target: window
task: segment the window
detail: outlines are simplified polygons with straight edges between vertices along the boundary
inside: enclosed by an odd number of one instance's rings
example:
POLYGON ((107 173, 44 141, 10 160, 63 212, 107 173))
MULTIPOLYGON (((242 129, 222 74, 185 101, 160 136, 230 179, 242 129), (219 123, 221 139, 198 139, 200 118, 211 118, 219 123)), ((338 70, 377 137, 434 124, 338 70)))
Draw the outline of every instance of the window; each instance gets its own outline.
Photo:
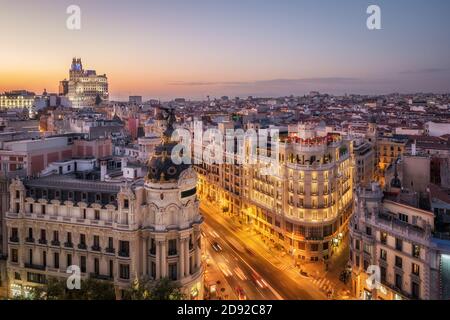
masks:
POLYGON ((156 253, 156 242, 154 238, 151 238, 150 241, 150 253, 151 255, 155 255, 156 253))
POLYGON ((123 257, 129 257, 129 241, 119 241, 119 255, 123 257))
POLYGON ((402 268, 402 258, 397 256, 395 258, 395 266, 399 268, 402 268))
POLYGON ((387 244, 387 233, 383 232, 380 234, 380 242, 383 244, 387 244))
POLYGON ((420 274, 420 268, 418 264, 412 263, 412 273, 415 275, 419 276, 420 274))
POLYGON ((28 240, 31 241, 32 241, 33 237, 33 230, 34 229, 30 228, 28 230, 28 240))
POLYGON ((34 207, 32 203, 31 205, 30 203, 29 208, 30 213, 33 213, 33 207, 34 207))
POLYGON ((402 251, 403 245, 403 241, 400 239, 396 238, 395 245, 396 250, 401 251, 402 251))
POLYGON ((86 271, 86 256, 81 256, 80 259, 80 269, 82 273, 85 273, 86 271))
POLYGON ((176 263, 172 263, 170 264, 169 265, 169 278, 172 280, 177 280, 177 265, 176 263))
POLYGON ((13 242, 18 242, 18 237, 19 239, 18 232, 18 228, 12 228, 11 231, 11 239, 9 239, 13 242))
POLYGON ((54 255, 54 268, 58 269, 59 267, 59 253, 55 252, 54 255))
POLYGON ((67 243, 71 244, 72 242, 72 236, 71 232, 68 232, 67 235, 67 243))
POLYGON ((30 282, 42 284, 44 284, 46 283, 46 279, 45 275, 36 273, 32 273, 28 272, 27 275, 27 281, 30 282))
POLYGON ((113 239, 114 238, 110 237, 108 239, 108 248, 112 249, 114 248, 113 239))
POLYGON ((366 227, 366 234, 370 236, 372 235, 372 231, 370 227, 366 227))
POLYGON ((120 264, 119 267, 120 278, 123 279, 128 279, 130 278, 129 271, 129 265, 120 264))
POLYGON ((11 249, 11 262, 18 263, 18 250, 16 249, 11 249))
POLYGON ((400 213, 398 215, 399 220, 404 222, 408 223, 408 215, 400 213))
POLYGON ((99 275, 100 271, 99 263, 99 259, 97 258, 95 258, 94 261, 94 271, 95 275, 99 275))
POLYGON ((46 205, 42 205, 42 215, 45 215, 46 213, 46 205))
POLYGON ((380 278, 381 282, 386 282, 386 277, 387 273, 386 272, 386 268, 382 266, 380 266, 380 278))
POLYGON ((46 239, 46 231, 45 229, 41 229, 40 232, 40 239, 43 241, 47 240, 46 239))
POLYGON ((55 242, 59 242, 59 231, 55 231, 57 230, 53 231, 53 241, 55 242))
POLYGON ((419 299, 420 295, 420 286, 419 284, 415 282, 411 282, 411 294, 413 299, 419 299))
POLYGON ((360 241, 359 240, 355 240, 355 248, 356 250, 360 250, 360 241))
POLYGON ((383 249, 380 249, 380 259, 384 261, 388 260, 387 259, 387 251, 383 249))
POLYGON ((412 245, 412 253, 413 257, 418 258, 420 258, 420 246, 418 245, 412 245))
POLYGON ((85 234, 80 234, 80 244, 85 245, 86 243, 86 241, 85 234))
POLYGON ((112 278, 114 277, 114 264, 113 260, 109 260, 109 277, 112 278))
POLYGON ((182 191, 181 194, 181 198, 183 198, 191 196, 196 194, 196 187, 193 188, 185 191, 182 191))
POLYGON ((177 253, 177 243, 176 239, 170 239, 168 242, 168 254, 171 255, 176 255, 177 253))
POLYGON ((71 254, 67 254, 67 267, 71 266, 72 264, 72 256, 71 254))
POLYGON ((124 209, 128 209, 129 207, 129 200, 128 199, 124 199, 124 209))
POLYGON ((395 286, 399 289, 401 290, 402 288, 402 275, 398 274, 396 274, 395 277, 395 286))
POLYGON ((94 235, 93 238, 93 243, 92 250, 96 251, 100 251, 100 240, 98 235, 94 235))
POLYGON ((100 220, 100 210, 95 210, 94 212, 95 216, 95 220, 100 220))
POLYGON ((86 210, 84 207, 82 212, 83 214, 83 219, 86 219, 86 210))
POLYGON ((153 260, 151 263, 151 276, 154 280, 156 277, 156 264, 153 260))

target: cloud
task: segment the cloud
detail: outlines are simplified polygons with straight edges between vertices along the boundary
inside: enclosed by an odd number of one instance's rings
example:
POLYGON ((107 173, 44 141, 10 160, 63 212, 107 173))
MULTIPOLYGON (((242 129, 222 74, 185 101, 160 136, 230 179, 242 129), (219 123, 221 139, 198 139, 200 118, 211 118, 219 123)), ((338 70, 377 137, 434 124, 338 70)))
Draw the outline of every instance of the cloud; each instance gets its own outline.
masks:
POLYGON ((323 78, 309 78, 287 79, 278 79, 260 80, 244 82, 240 81, 220 82, 193 82, 177 81, 169 82, 168 85, 179 86, 257 86, 261 85, 282 86, 289 86, 303 84, 330 84, 357 83, 362 80, 357 78, 343 77, 325 77, 323 78))
POLYGON ((420 69, 417 69, 407 70, 399 72, 399 73, 403 75, 416 74, 431 74, 442 73, 448 71, 450 71, 450 68, 424 68, 420 69))

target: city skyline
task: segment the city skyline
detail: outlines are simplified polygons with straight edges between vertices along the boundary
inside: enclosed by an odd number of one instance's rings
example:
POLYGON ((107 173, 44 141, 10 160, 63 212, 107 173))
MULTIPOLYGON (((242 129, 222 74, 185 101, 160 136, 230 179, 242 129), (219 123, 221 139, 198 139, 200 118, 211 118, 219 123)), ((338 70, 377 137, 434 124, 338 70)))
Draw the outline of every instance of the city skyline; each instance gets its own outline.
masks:
POLYGON ((5 3, 0 17, 3 42, 8 44, 4 50, 0 71, 0 91, 24 89, 39 93, 45 90, 57 93, 59 80, 66 78, 72 56, 82 57, 86 69, 95 69, 109 77, 111 100, 124 100, 131 94, 164 100, 179 97, 204 100, 208 96, 268 96, 301 95, 313 90, 335 94, 375 94, 423 92, 448 92, 450 80, 449 46, 447 31, 450 25, 446 17, 450 4, 442 1, 395 1, 377 1, 382 13, 382 29, 370 31, 366 27, 368 1, 348 1, 336 8, 331 1, 288 1, 265 3, 228 1, 224 2, 197 1, 192 3, 178 1, 142 3, 136 0, 132 5, 116 2, 98 1, 94 3, 78 0, 82 16, 81 30, 71 31, 66 28, 66 8, 73 3, 62 1, 57 3, 24 1, 19 4, 5 3), (14 33, 4 32, 14 28, 14 33))

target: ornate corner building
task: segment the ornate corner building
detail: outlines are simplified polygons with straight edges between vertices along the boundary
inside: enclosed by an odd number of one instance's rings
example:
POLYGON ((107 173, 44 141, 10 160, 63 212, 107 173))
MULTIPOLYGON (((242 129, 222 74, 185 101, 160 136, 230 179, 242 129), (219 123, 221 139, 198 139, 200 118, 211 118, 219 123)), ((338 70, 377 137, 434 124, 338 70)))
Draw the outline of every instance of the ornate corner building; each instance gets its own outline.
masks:
POLYGON ((170 158, 171 149, 176 144, 170 140, 173 118, 169 118, 169 123, 162 142, 156 149, 155 154, 149 163, 149 170, 146 178, 131 182, 88 180, 72 175, 55 175, 27 180, 13 180, 10 187, 10 204, 6 216, 8 257, 7 268, 9 283, 9 295, 26 294, 28 287, 45 283, 49 277, 65 278, 67 268, 73 264, 80 267, 82 278, 90 277, 114 283, 118 299, 135 280, 168 278, 178 282, 189 299, 203 299, 203 267, 201 257, 201 234, 200 229, 203 219, 198 210, 199 204, 196 194, 197 175, 189 165, 175 165, 170 158))
POLYGON ((299 124, 298 131, 280 139, 278 164, 273 173, 265 175, 261 172, 268 164, 258 160, 255 164, 230 165, 226 164, 221 165, 204 163, 195 167, 200 176, 199 185, 199 195, 224 207, 224 211, 237 215, 265 239, 276 245, 281 246, 299 261, 312 262, 328 260, 334 253, 334 248, 340 245, 347 232, 347 225, 352 212, 354 164, 352 142, 343 140, 342 135, 322 132, 314 124, 299 124))

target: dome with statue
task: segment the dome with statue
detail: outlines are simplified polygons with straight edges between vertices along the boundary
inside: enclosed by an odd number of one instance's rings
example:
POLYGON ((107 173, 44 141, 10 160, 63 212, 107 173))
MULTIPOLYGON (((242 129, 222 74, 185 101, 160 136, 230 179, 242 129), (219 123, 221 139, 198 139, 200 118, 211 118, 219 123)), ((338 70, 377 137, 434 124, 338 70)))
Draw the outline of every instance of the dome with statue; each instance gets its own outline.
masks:
POLYGON ((161 115, 162 113, 167 123, 166 130, 163 132, 162 143, 155 148, 155 152, 151 159, 149 160, 148 167, 147 181, 155 183, 176 182, 179 178, 182 172, 189 168, 191 166, 183 163, 179 164, 175 164, 171 157, 173 148, 179 143, 172 140, 172 135, 174 131, 175 116, 172 109, 162 109, 161 115))

